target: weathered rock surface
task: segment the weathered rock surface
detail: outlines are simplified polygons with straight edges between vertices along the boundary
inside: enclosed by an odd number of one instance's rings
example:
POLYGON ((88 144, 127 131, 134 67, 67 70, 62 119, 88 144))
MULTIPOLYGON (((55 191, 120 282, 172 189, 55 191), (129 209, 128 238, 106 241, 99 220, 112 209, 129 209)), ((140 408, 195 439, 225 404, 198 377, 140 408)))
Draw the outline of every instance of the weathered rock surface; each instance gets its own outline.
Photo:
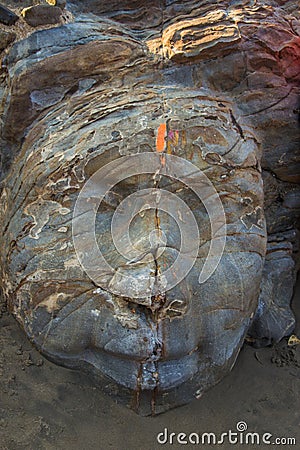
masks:
POLYGON ((61 8, 57 6, 41 5, 35 5, 37 6, 28 7, 22 11, 22 15, 27 23, 31 26, 34 27, 51 24, 55 24, 59 23, 61 18, 62 14, 61 8))
POLYGON ((9 32, 2 30, 0 30, 0 51, 2 51, 4 49, 11 43, 15 40, 16 36, 17 35, 13 32, 9 32))
POLYGON ((66 5, 66 0, 46 0, 50 5, 60 7, 62 9, 64 9, 66 5))
POLYGON ((6 25, 13 25, 18 19, 19 18, 14 12, 2 5, 0 5, 0 23, 2 23, 6 25))
MULTIPOLYGON (((8 76, 3 101, 2 153, 1 244, 2 286, 9 307, 37 348, 53 361, 67 366, 91 371, 103 388, 143 414, 158 413, 200 395, 231 369, 251 323, 253 337, 267 344, 292 331, 293 317, 289 307, 294 277, 293 261, 297 248, 299 138, 299 21, 290 1, 285 12, 277 3, 221 2, 213 6, 201 1, 169 2, 163 9, 159 1, 151 6, 140 1, 107 4, 97 1, 69 3, 78 18, 75 23, 35 33, 14 45, 5 61, 8 76), (109 288, 120 286, 125 272, 135 279, 153 278, 153 273, 171 266, 180 252, 180 234, 174 220, 162 211, 147 210, 132 220, 132 238, 142 255, 148 237, 155 227, 167 236, 168 245, 163 254, 153 260, 142 257, 128 265, 125 258, 116 250, 111 234, 111 222, 115 209, 134 192, 155 187, 175 195, 193 210, 199 231, 199 250, 194 267, 177 286, 168 291, 154 292, 145 299, 114 294, 109 288), (117 271, 97 285, 86 274, 77 258, 72 237, 72 216, 77 198, 86 181, 109 162, 147 152, 156 153, 161 165, 157 175, 145 172, 125 179, 113 188, 100 208, 95 222, 97 241, 104 256, 117 271), (223 204, 227 225, 227 239, 224 254, 216 271, 204 284, 198 284, 198 278, 208 253, 212 237, 210 222, 205 207, 186 184, 167 176, 171 155, 193 163, 213 184, 223 204), (163 125, 166 132, 159 143, 159 131, 163 125), (266 257, 267 234, 271 251, 266 257)), ((83 214, 81 223, 83 241, 88 223, 83 214)))
POLYGON ((257 346, 264 346, 277 343, 285 336, 291 335, 295 326, 295 319, 290 307, 290 299, 293 294, 293 290, 295 283, 295 263, 292 257, 292 245, 286 241, 278 243, 273 243, 268 246, 267 254, 265 260, 261 289, 257 310, 250 328, 249 333, 255 341, 257 346))

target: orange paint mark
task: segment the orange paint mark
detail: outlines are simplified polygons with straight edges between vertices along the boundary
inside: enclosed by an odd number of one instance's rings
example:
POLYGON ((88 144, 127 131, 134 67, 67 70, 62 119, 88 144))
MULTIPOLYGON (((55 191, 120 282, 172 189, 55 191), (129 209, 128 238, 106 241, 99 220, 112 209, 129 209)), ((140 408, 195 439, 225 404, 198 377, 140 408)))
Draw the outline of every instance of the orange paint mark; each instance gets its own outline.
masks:
POLYGON ((163 152, 163 151, 165 148, 165 140, 167 128, 166 123, 162 123, 159 127, 157 132, 156 143, 156 151, 159 152, 163 152))

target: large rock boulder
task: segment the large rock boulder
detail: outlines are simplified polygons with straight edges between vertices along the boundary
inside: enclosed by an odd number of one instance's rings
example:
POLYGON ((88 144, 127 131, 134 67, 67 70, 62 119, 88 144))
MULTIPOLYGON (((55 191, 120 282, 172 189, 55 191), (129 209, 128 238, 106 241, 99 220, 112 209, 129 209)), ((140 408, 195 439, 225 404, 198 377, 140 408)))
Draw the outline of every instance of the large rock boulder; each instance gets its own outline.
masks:
POLYGON ((219 2, 213 6, 199 0, 179 4, 172 2, 162 9, 160 1, 150 6, 141 0, 133 2, 111 2, 69 2, 77 21, 64 26, 37 32, 14 45, 5 61, 8 75, 3 99, 1 227, 1 258, 3 291, 9 307, 36 347, 55 363, 91 372, 105 390, 143 414, 155 414, 199 396, 231 370, 248 331, 258 343, 270 343, 291 332, 294 321, 289 305, 294 283, 299 188, 296 155, 299 148, 298 110, 299 88, 299 20, 291 7, 289 14, 276 3, 219 2))
POLYGON ((60 23, 62 15, 62 11, 59 6, 41 5, 37 5, 26 8, 22 11, 22 15, 24 19, 30 26, 34 27, 38 27, 44 25, 49 25, 56 24, 60 23))

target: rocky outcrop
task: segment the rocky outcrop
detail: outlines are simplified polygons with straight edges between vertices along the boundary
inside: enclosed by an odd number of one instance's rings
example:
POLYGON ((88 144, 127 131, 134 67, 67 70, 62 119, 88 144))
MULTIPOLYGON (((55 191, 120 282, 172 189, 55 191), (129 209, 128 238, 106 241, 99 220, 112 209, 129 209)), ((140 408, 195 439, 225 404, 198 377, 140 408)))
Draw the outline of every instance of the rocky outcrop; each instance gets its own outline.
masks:
POLYGON ((299 145, 298 108, 299 90, 299 22, 291 1, 282 8, 277 2, 225 1, 212 5, 201 1, 154 3, 150 8, 143 0, 106 4, 97 1, 69 2, 68 6, 77 18, 74 23, 34 33, 14 45, 3 62, 7 71, 6 88, 3 96, 1 230, 3 290, 10 309, 40 351, 56 363, 92 372, 103 388, 143 414, 157 413, 199 396, 231 369, 249 329, 253 339, 268 344, 291 332, 294 319, 289 307, 294 282, 299 194, 297 160, 299 145), (96 173, 103 174, 85 195, 97 212, 97 187, 106 180, 107 173, 119 180, 104 197, 95 219, 96 243, 114 270, 98 273, 95 279, 87 274, 79 260, 90 260, 90 271, 94 273, 100 263, 88 238, 90 221, 89 209, 73 218, 79 194, 96 173), (199 285, 199 280, 214 237, 213 225, 219 224, 219 241, 224 233, 221 212, 212 222, 208 216, 210 193, 205 189, 213 185, 226 217, 226 243, 220 263, 211 277, 199 285), (110 234, 115 209, 124 217, 141 199, 145 189, 166 190, 170 202, 177 201, 173 218, 164 208, 163 198, 158 199, 156 207, 141 209, 132 218, 130 240, 121 220, 115 230, 116 239, 110 234), (169 290, 164 287, 161 275, 180 257, 197 247, 195 264, 185 277, 169 290), (186 163, 207 176, 200 191, 207 194, 199 201, 194 177, 185 178, 179 174, 186 163), (161 245, 167 239, 163 254, 149 246, 149 236, 161 245), (183 249, 180 224, 188 224, 188 238, 183 249), (194 240, 192 223, 188 218, 191 209, 200 234, 194 240), (73 248, 77 241, 83 243, 83 257, 73 248), (134 296, 145 282, 147 295, 134 296), (172 158, 182 162, 173 173, 172 158), (133 164, 123 163, 126 155, 133 164))

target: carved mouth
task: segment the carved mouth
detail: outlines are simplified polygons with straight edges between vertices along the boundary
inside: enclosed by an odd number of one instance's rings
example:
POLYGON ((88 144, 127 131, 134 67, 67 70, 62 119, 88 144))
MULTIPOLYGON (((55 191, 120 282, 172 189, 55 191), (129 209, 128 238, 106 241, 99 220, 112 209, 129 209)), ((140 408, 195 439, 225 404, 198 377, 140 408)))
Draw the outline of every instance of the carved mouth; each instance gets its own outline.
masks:
MULTIPOLYGON (((95 374, 95 378, 110 380, 123 387, 133 391, 149 391, 157 389, 164 392, 182 385, 205 369, 207 365, 224 366, 238 349, 249 322, 247 316, 241 321, 242 311, 232 305, 227 308, 209 305, 211 295, 199 292, 192 300, 187 294, 183 297, 179 295, 179 288, 183 291, 182 285, 168 293, 162 307, 153 311, 148 306, 134 303, 108 293, 98 288, 91 293, 86 293, 84 298, 75 299, 60 310, 56 318, 39 306, 36 311, 36 317, 32 324, 33 335, 39 337, 35 339, 35 344, 48 358, 65 366, 87 370, 95 374), (42 312, 48 316, 43 330, 37 328, 42 324, 42 312)), ((196 268, 185 281, 186 293, 193 286, 198 273, 196 268)), ((216 290, 216 280, 221 275, 216 273, 216 279, 211 281, 211 289, 216 290)), ((253 255, 253 262, 258 259, 253 255)))
MULTIPOLYGON (((170 326, 171 322, 178 320, 182 323, 183 314, 186 309, 181 306, 186 305, 186 301, 177 299, 166 301, 165 308, 156 309, 152 310, 147 306, 127 301, 120 297, 112 296, 99 288, 93 292, 98 294, 78 307, 74 305, 71 313, 67 308, 62 308, 56 317, 51 317, 42 331, 38 332, 35 328, 41 325, 41 313, 46 314, 46 308, 37 308, 36 313, 36 318, 33 322, 34 335, 39 337, 34 339, 36 345, 48 358, 68 367, 88 367, 101 377, 102 374, 119 384, 132 390, 154 390, 159 384, 160 390, 167 390, 182 384, 196 373, 198 364, 197 346, 192 342, 187 346, 178 334, 178 343, 173 350, 164 348, 165 340, 165 325, 170 326), (99 299, 100 291, 106 301, 100 306, 99 299)), ((176 323, 172 323, 172 327, 176 328, 176 323)))
POLYGON ((133 390, 153 390, 158 387, 162 391, 168 390, 177 387, 192 377, 198 370, 198 361, 199 357, 196 352, 178 359, 162 361, 157 360, 157 355, 153 354, 151 359, 141 362, 125 358, 120 358, 108 352, 92 350, 85 352, 83 359, 88 365, 92 365, 94 369, 102 373, 119 384, 133 390))

